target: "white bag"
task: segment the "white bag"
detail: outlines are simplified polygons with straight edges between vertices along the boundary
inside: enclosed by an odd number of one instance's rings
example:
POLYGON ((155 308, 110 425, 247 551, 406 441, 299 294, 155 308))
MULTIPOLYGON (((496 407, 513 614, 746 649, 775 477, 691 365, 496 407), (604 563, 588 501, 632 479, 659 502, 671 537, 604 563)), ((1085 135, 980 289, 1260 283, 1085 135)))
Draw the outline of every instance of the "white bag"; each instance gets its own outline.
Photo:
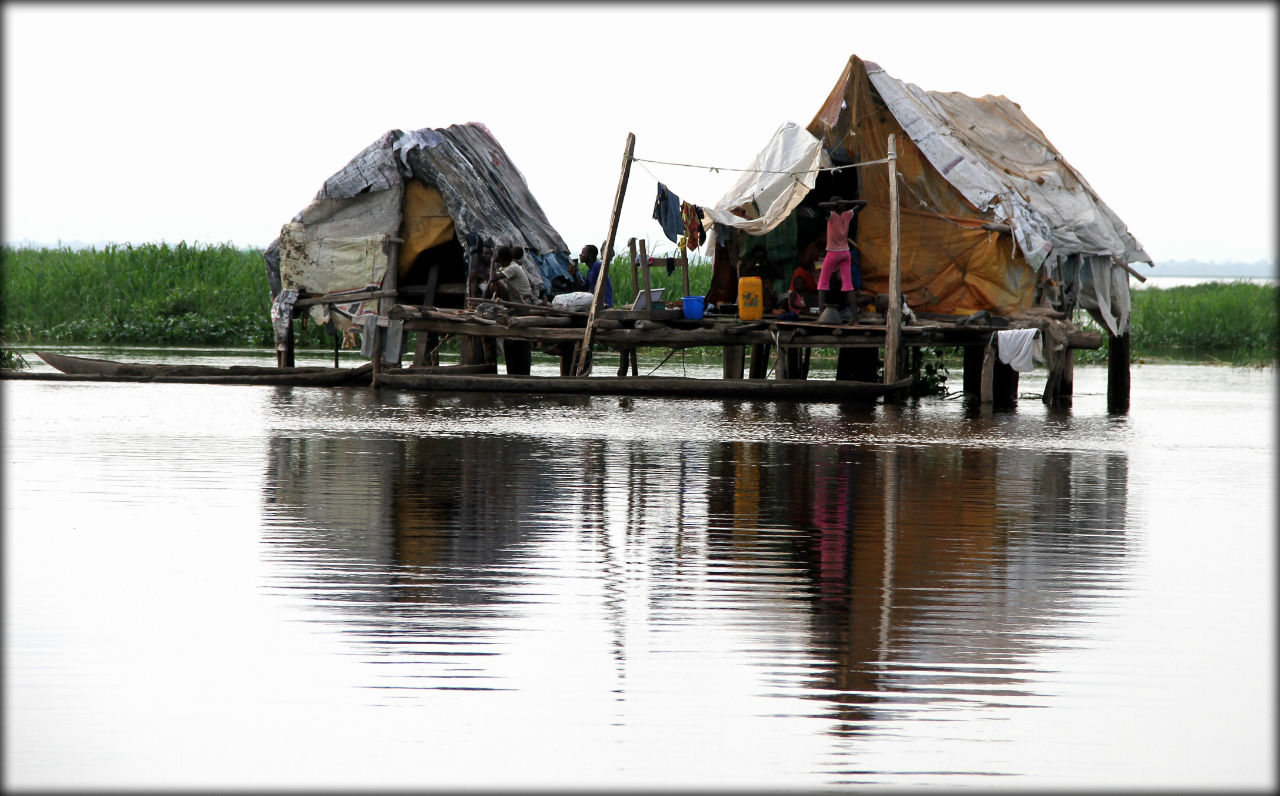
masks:
POLYGON ((581 291, 555 295, 551 301, 551 306, 555 308, 578 312, 589 312, 595 296, 590 292, 581 291))

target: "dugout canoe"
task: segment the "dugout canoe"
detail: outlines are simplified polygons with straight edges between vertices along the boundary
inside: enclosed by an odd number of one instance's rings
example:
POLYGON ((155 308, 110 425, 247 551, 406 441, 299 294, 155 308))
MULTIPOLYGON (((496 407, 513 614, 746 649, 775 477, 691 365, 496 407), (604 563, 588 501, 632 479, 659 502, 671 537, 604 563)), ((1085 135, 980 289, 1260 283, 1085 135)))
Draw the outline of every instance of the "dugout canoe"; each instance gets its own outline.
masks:
POLYGON ((8 378, 50 378, 57 380, 136 381, 191 383, 256 384, 292 386, 331 386, 369 384, 372 366, 369 362, 356 368, 248 366, 244 365, 224 366, 181 364, 130 363, 36 351, 36 355, 60 372, 56 374, 11 371, 4 374, 8 378))
POLYGON ((378 374, 376 382, 378 388, 424 391, 644 396, 668 398, 740 398, 748 400, 797 400, 831 402, 868 401, 906 391, 914 381, 910 377, 888 384, 861 381, 738 379, 635 376, 569 377, 561 376, 463 375, 393 371, 378 374))

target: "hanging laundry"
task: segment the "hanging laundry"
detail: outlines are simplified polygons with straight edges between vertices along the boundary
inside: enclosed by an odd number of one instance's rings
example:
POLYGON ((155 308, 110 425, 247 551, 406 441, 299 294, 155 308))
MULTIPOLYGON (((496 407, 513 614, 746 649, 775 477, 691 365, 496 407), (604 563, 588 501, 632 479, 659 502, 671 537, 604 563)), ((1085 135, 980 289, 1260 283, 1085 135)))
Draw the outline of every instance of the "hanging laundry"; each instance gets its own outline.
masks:
POLYGON ((701 208, 686 202, 681 202, 680 207, 681 216, 683 223, 687 246, 689 250, 696 250, 702 243, 701 208))
POLYGON ((672 242, 676 242, 684 229, 684 225, 681 213, 681 203, 679 197, 667 189, 665 185, 659 182, 657 186, 657 194, 652 217, 659 221, 664 233, 672 242))
POLYGON ((1038 330, 1034 329, 1023 329, 1001 330, 997 332, 998 354, 1001 362, 1008 365, 1018 372, 1027 372, 1033 369, 1033 363, 1034 343, 1038 330))

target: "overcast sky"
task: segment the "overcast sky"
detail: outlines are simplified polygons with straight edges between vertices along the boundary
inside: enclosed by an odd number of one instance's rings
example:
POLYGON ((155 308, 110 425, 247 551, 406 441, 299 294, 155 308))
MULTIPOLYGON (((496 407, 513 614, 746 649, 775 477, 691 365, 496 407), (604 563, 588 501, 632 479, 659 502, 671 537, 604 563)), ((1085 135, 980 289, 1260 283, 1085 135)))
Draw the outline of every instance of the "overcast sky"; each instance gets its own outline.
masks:
MULTIPOLYGON (((1085 177, 1156 261, 1275 261, 1275 4, 802 4, 530 4, 250 5, 5 3, 4 8, 4 240, 11 243, 200 242, 263 248, 336 170, 384 132, 482 121, 505 148, 572 251, 605 238, 627 132, 636 133, 636 158, 744 168, 783 122, 807 126, 853 53, 924 89, 1003 95, 1016 102, 1085 177)), ((635 163, 617 238, 637 237, 670 249, 651 213, 658 179, 687 201, 710 205, 733 183, 735 173, 635 163)))

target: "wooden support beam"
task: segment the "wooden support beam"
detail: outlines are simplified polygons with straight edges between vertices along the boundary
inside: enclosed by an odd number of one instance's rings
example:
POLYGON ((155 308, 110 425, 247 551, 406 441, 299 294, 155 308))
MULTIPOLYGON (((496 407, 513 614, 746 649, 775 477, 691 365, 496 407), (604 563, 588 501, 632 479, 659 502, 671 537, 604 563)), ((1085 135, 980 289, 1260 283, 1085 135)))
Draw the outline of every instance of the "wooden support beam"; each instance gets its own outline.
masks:
POLYGON ((690 296, 690 287, 688 267, 688 257, 685 249, 681 248, 679 252, 678 260, 682 273, 683 296, 690 296))
POLYGON ((372 361, 371 382, 371 386, 375 388, 379 386, 379 381, 383 368, 383 353, 385 334, 382 328, 376 323, 372 325, 372 332, 373 337, 371 363, 372 361))
POLYGON ((633 237, 628 239, 628 246, 631 262, 633 295, 632 299, 633 305, 639 294, 639 284, 640 286, 638 271, 639 264, 637 258, 637 239, 633 237))
POLYGON ((381 292, 386 294, 378 299, 378 315, 385 315, 392 305, 396 304, 395 298, 397 290, 400 239, 384 235, 382 244, 387 253, 388 259, 387 270, 383 279, 381 292))
POLYGON ((1016 405, 1019 380, 1019 373, 1009 365, 1000 361, 997 355, 993 364, 992 408, 1005 409, 1013 409, 1016 405))
POLYGON ((963 366, 963 383, 962 392, 966 395, 978 396, 981 392, 981 383, 984 364, 984 356, 985 346, 971 345, 962 346, 963 366))
POLYGON ((508 375, 531 375, 531 362, 532 344, 528 341, 509 339, 503 339, 503 352, 506 363, 506 371, 508 375))
POLYGON ((277 365, 283 367, 295 367, 295 349, 294 322, 291 315, 287 326, 283 346, 283 350, 277 349, 277 365))
POLYGON ((881 361, 878 347, 862 347, 860 348, 839 348, 837 354, 837 361, 835 377, 837 381, 854 381, 873 382, 877 380, 877 372, 880 368, 881 361))
POLYGON ((318 296, 314 296, 298 299, 294 304, 295 309, 320 304, 346 303, 362 301, 369 299, 395 296, 395 291, 383 290, 374 290, 318 296))
POLYGON ((1046 380, 1042 400, 1045 404, 1064 406, 1070 406, 1072 398, 1072 383, 1073 351, 1069 348, 1064 348, 1060 351, 1049 351, 1050 341, 1046 340, 1045 351, 1049 371, 1046 380))
POLYGON ((643 283, 643 293, 646 297, 646 305, 651 317, 653 308, 652 303, 648 298, 651 287, 651 277, 646 242, 642 240, 638 242, 641 264, 641 268, 643 283))
MULTIPOLYGON (((431 333, 419 333, 415 347, 412 367, 420 367, 438 364, 438 336, 431 333)), ((436 291, 438 284, 439 264, 434 264, 430 270, 422 304, 423 309, 434 305, 436 291)))
POLYGON ((1145 277, 1137 271, 1130 267, 1128 264, 1118 262, 1114 263, 1142 282, 1146 283, 1146 277, 1145 277))
POLYGON ((591 337, 594 330, 597 311, 601 303, 602 289, 607 280, 613 247, 631 165, 635 141, 635 135, 629 131, 623 157, 623 164, 612 210, 608 234, 603 251, 601 252, 602 266, 594 287, 594 297, 584 332, 575 372, 580 376, 586 376, 590 359, 591 337))
POLYGON ((980 377, 979 402, 987 406, 993 403, 993 391, 994 367, 996 359, 995 348, 989 343, 982 348, 983 354, 980 377))
POLYGON ((560 376, 565 377, 569 377, 573 375, 574 363, 576 359, 577 343, 573 342, 561 342, 556 344, 556 348, 560 361, 560 376))
POLYGON ((728 345, 723 347, 723 354, 722 377, 726 379, 743 379, 744 365, 745 347, 741 345, 728 345))
POLYGON ((901 344, 902 306, 900 263, 900 214, 897 179, 895 134, 888 135, 889 215, 889 304, 886 314, 886 331, 883 380, 885 384, 896 382, 899 378, 899 356, 901 344))
POLYGON ((763 379, 767 376, 769 363, 769 356, 772 346, 767 343, 761 343, 751 345, 750 359, 749 378, 754 379, 763 379))
POLYGON ((1108 364, 1107 409, 1109 413, 1127 413, 1130 405, 1130 372, 1129 368, 1130 348, 1130 336, 1128 330, 1121 336, 1108 335, 1108 364))

